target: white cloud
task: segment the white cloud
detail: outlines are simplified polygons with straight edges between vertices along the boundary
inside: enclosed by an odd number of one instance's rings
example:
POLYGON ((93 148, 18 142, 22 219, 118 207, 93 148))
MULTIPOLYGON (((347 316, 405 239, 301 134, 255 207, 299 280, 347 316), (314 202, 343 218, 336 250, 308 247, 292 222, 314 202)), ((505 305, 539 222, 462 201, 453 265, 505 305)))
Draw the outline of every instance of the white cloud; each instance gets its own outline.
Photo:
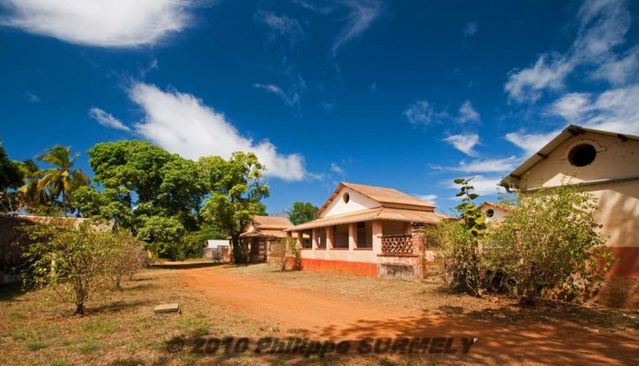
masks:
POLYGON ((306 174, 303 157, 298 154, 283 155, 278 152, 276 146, 268 141, 255 142, 249 138, 242 136, 224 115, 207 106, 199 99, 192 95, 175 91, 162 91, 154 85, 139 83, 134 85, 129 92, 130 98, 141 107, 145 115, 144 120, 135 125, 135 132, 146 139, 173 153, 177 153, 186 158, 193 159, 210 155, 217 155, 227 158, 235 151, 245 151, 255 153, 259 159, 267 168, 266 175, 290 181, 304 180, 306 174))
POLYGON ((349 9, 348 23, 338 36, 333 45, 332 50, 333 56, 336 56, 339 48, 368 29, 373 22, 381 13, 383 5, 380 0, 343 0, 343 4, 349 9))
POLYGON ((488 173, 507 172, 513 170, 519 162, 521 160, 515 156, 505 157, 507 158, 483 159, 479 159, 468 162, 462 161, 457 166, 449 167, 446 170, 457 171, 467 173, 488 173))
POLYGON ((298 20, 284 15, 277 15, 271 12, 257 12, 255 19, 258 21, 265 24, 273 31, 293 43, 305 38, 305 33, 302 26, 298 20))
POLYGON ((101 125, 109 128, 126 131, 132 131, 129 127, 125 125, 119 120, 110 114, 101 109, 96 107, 92 107, 89 111, 89 116, 97 121, 101 125))
POLYGON ((276 85, 272 84, 265 84, 255 83, 253 86, 258 89, 264 90, 275 95, 281 99, 286 105, 290 106, 294 106, 298 105, 301 101, 301 97, 299 93, 295 92, 290 95, 284 92, 283 89, 276 85))
POLYGON ((536 153, 540 149, 545 145, 561 131, 555 131, 548 133, 528 133, 524 131, 519 131, 506 134, 505 139, 522 149, 529 156, 536 153))
POLYGON ((578 119, 590 103, 590 95, 586 93, 569 93, 555 102, 551 108, 551 113, 553 113, 561 116, 568 121, 573 121, 578 119))
POLYGON ((465 100, 459 110, 459 115, 458 120, 463 123, 468 122, 476 122, 480 121, 480 116, 478 112, 474 108, 469 100, 465 100))
POLYGON ((463 35, 467 37, 473 36, 478 30, 478 23, 476 22, 469 22, 467 23, 466 23, 462 31, 463 35))
POLYGON ((551 112, 560 116, 570 123, 576 123, 588 127, 622 133, 639 134, 639 83, 625 87, 609 90, 602 93, 595 97, 589 93, 571 93, 564 96, 554 103, 551 112))
POLYGON ((446 137, 444 140, 454 146, 458 150, 469 156, 476 156, 477 154, 473 149, 479 142, 479 134, 467 134, 465 135, 459 134, 446 137))
POLYGON ((8 14, 0 19, 0 24, 17 28, 30 33, 48 36, 76 44, 103 47, 136 47, 144 45, 154 45, 169 35, 181 31, 191 24, 191 10, 197 1, 191 0, 180 1, 170 0, 56 0, 8 0, 3 2, 8 14))
POLYGON ((639 51, 632 49, 625 55, 621 57, 614 53, 614 49, 625 42, 625 35, 630 28, 631 16, 626 7, 626 2, 622 0, 586 0, 579 10, 577 16, 579 25, 576 37, 570 48, 563 54, 542 54, 532 66, 521 70, 510 71, 508 80, 504 88, 509 95, 510 99, 520 102, 525 101, 537 101, 545 89, 556 90, 563 88, 566 77, 579 67, 586 67, 589 77, 606 80, 613 84, 618 85, 635 79, 639 64, 639 51))
POLYGON ((512 71, 504 88, 508 93, 510 98, 518 102, 529 101, 536 101, 541 95, 541 90, 548 89, 559 89, 563 87, 564 79, 572 70, 574 65, 561 58, 547 62, 548 55, 542 55, 532 67, 517 71, 517 70, 512 71))
POLYGON ((330 165, 330 170, 335 173, 342 175, 344 174, 344 169, 336 163, 334 162, 333 161, 330 165))
MULTIPOLYGON (((505 191, 504 189, 497 185, 501 182, 501 177, 488 177, 480 175, 476 175, 471 181, 470 183, 474 188, 475 193, 482 195, 496 194, 496 193, 505 191)), ((459 190, 459 185, 455 184, 452 180, 450 181, 446 181, 445 183, 448 187, 452 189, 459 190)))
POLYGON ((417 101, 410 106, 404 113, 406 117, 411 123, 418 124, 429 124, 449 117, 446 112, 439 112, 435 111, 428 101, 417 101))
POLYGON ((437 195, 433 194, 424 194, 426 195, 419 194, 415 194, 414 196, 421 200, 434 205, 436 204, 436 200, 438 197, 437 195))

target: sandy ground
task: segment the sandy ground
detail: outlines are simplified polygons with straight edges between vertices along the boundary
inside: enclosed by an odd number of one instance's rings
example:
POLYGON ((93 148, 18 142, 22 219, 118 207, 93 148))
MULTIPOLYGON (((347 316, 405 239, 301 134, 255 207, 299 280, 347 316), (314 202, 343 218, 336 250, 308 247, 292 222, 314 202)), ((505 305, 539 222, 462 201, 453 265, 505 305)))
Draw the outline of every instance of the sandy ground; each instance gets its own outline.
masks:
POLYGON ((312 338, 339 340, 386 337, 465 337, 478 339, 467 355, 455 354, 446 360, 451 362, 494 364, 591 364, 634 365, 639 364, 639 331, 617 332, 585 327, 559 319, 517 320, 509 319, 509 314, 501 312, 499 316, 473 317, 463 314, 453 314, 445 316, 394 307, 386 307, 358 300, 355 296, 335 296, 304 289, 283 286, 252 276, 234 274, 223 267, 181 269, 184 286, 203 294, 212 301, 256 320, 272 322, 273 326, 285 330, 293 330, 312 338))

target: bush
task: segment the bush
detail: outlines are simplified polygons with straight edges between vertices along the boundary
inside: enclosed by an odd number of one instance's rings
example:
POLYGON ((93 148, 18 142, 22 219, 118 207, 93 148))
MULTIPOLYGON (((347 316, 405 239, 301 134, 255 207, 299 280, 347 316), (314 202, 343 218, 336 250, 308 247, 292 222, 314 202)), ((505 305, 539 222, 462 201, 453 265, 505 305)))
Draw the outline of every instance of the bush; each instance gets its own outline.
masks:
POLYGON ((109 239, 110 233, 97 232, 93 223, 88 221, 81 224, 77 229, 62 227, 54 222, 49 225, 31 225, 23 227, 32 242, 24 254, 30 265, 30 279, 36 287, 52 287, 62 300, 74 303, 76 307, 75 313, 79 315, 84 314, 84 304, 94 294, 103 292, 106 288, 104 278, 105 262, 107 258, 109 239))
POLYGON ((592 195, 569 186, 563 186, 558 188, 520 195, 517 200, 517 205, 512 208, 504 221, 490 233, 488 244, 484 247, 486 267, 491 269, 491 273, 499 275, 505 291, 520 298, 522 302, 529 302, 542 298, 559 298, 570 301, 582 301, 593 296, 597 290, 597 284, 612 264, 612 256, 603 238, 596 230, 599 226, 595 221, 593 215, 598 206, 596 200, 592 195))
POLYGON ((134 274, 143 268, 147 262, 147 255, 143 243, 135 238, 129 231, 123 230, 119 230, 107 237, 108 245, 108 251, 105 260, 105 275, 113 288, 120 290, 122 279, 126 277, 131 280, 134 274))
POLYGON ((289 258, 292 258, 293 262, 292 261, 290 270, 301 270, 301 252, 297 240, 292 238, 278 239, 278 242, 271 244, 269 257, 273 259, 274 263, 283 271, 289 270, 289 258))

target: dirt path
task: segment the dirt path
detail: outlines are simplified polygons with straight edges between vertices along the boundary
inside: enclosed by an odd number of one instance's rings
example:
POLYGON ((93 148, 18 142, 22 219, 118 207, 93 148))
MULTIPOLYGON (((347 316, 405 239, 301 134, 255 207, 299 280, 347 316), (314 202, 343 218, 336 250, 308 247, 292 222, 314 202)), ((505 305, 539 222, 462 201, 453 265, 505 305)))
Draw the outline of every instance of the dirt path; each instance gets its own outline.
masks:
POLYGON ((406 312, 396 309, 383 307, 349 298, 337 297, 301 289, 288 288, 248 275, 235 275, 221 267, 183 270, 185 287, 201 291, 214 302, 237 310, 252 318, 272 322, 282 328, 303 330, 310 337, 329 338, 335 340, 388 337, 475 337, 479 339, 470 353, 457 361, 476 362, 495 364, 591 364, 634 365, 639 362, 639 332, 630 335, 583 328, 574 323, 553 319, 544 319, 535 322, 509 319, 507 314, 497 318, 493 317, 479 318, 461 314, 448 317, 406 312))

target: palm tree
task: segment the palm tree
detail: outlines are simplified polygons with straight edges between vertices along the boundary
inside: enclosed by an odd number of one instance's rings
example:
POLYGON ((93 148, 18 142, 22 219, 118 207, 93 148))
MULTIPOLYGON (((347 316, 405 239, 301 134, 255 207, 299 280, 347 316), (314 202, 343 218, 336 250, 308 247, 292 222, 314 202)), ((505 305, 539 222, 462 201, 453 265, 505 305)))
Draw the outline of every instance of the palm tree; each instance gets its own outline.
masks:
POLYGON ((19 164, 20 169, 24 178, 24 185, 19 188, 18 191, 22 206, 30 207, 34 209, 40 206, 45 205, 50 201, 46 191, 38 189, 38 184, 43 172, 39 168, 34 160, 28 159, 19 164))
POLYGON ((58 200, 61 195, 62 201, 62 205, 65 212, 69 212, 68 199, 71 192, 81 186, 89 185, 89 178, 85 173, 78 169, 73 169, 73 164, 79 155, 78 153, 71 155, 71 147, 64 147, 60 145, 56 145, 38 157, 38 159, 51 165, 52 168, 43 170, 42 174, 37 183, 37 192, 45 192, 50 196, 52 200, 58 200))

